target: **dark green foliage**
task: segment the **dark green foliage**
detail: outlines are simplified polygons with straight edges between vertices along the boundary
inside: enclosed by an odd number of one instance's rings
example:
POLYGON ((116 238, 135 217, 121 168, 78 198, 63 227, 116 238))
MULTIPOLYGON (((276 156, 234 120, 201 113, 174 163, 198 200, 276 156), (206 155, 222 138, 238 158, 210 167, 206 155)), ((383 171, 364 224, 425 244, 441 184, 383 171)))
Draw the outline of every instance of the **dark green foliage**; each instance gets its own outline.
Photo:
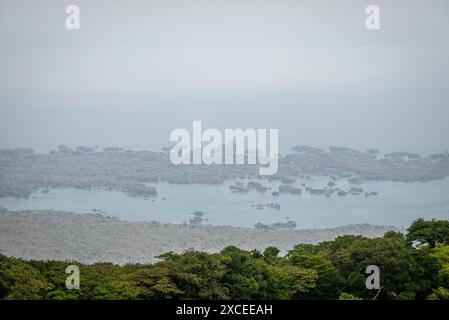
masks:
POLYGON ((34 300, 43 299, 46 293, 54 288, 39 272, 37 269, 19 259, 0 257, 0 298, 4 299, 19 300, 34 300))
POLYGON ((379 298, 390 299, 398 298, 399 294, 410 296, 413 295, 422 298, 426 296, 435 280, 438 268, 436 261, 424 250, 414 248, 408 244, 402 234, 390 232, 381 238, 370 239, 361 237, 357 237, 351 238, 351 244, 347 246, 349 238, 335 240, 346 244, 341 247, 329 252, 330 258, 339 269, 342 275, 346 280, 344 284, 344 290, 366 299, 374 297, 375 293, 365 288, 365 270, 367 266, 372 265, 378 266, 381 272, 381 281, 383 289, 379 298))
POLYGON ((437 244, 435 243, 449 244, 449 221, 443 220, 436 220, 426 221, 422 219, 418 219, 412 223, 408 230, 407 240, 411 242, 418 242, 421 244, 427 244, 433 247, 437 244))
POLYGON ((315 288, 308 292, 303 294, 300 298, 319 299, 334 299, 338 298, 339 289, 341 286, 341 278, 338 271, 331 261, 320 255, 311 253, 312 250, 304 250, 305 246, 294 246, 296 247, 287 254, 288 264, 315 271, 318 277, 315 288))
POLYGON ((335 239, 317 244, 298 244, 283 257, 276 247, 268 247, 262 252, 257 250, 247 251, 231 246, 213 254, 191 250, 180 254, 171 252, 160 256, 160 261, 150 265, 131 265, 119 266, 108 263, 99 263, 92 265, 84 265, 74 262, 48 261, 27 261, 0 255, 0 299, 55 299, 59 300, 68 299, 228 299, 338 299, 342 300, 377 299, 405 300, 414 299, 449 299, 449 251, 447 221, 431 221, 417 220, 411 226, 407 235, 390 231, 380 238, 368 238, 360 236, 342 236, 335 239), (376 265, 380 268, 381 290, 367 290, 365 283, 367 275, 365 271, 368 265, 376 265), (68 290, 65 286, 67 265, 76 264, 80 269, 80 290, 68 290), (416 246, 417 242, 427 245, 416 246))

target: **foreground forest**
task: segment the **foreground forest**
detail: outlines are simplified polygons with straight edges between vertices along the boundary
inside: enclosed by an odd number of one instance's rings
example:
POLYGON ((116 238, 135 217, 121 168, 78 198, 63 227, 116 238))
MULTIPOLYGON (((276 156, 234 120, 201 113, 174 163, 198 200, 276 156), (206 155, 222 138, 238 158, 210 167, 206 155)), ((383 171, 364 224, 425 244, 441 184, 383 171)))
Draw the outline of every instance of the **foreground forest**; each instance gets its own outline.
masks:
POLYGON ((246 251, 233 246, 227 247, 217 254, 190 250, 180 254, 169 252, 159 256, 159 262, 152 264, 130 264, 122 266, 105 263, 87 265, 66 261, 27 261, 0 255, 0 299, 7 299, 208 299, 391 299, 449 299, 449 221, 427 221, 420 219, 412 223, 407 234, 389 231, 383 237, 373 238, 350 235, 340 236, 331 241, 325 241, 318 244, 298 244, 284 256, 280 256, 277 248, 269 247, 262 251, 246 251), (65 286, 67 275, 64 270, 73 263, 80 267, 80 290, 68 290, 65 286), (365 270, 368 265, 377 265, 380 270, 380 290, 368 290, 365 285, 366 275, 365 270))

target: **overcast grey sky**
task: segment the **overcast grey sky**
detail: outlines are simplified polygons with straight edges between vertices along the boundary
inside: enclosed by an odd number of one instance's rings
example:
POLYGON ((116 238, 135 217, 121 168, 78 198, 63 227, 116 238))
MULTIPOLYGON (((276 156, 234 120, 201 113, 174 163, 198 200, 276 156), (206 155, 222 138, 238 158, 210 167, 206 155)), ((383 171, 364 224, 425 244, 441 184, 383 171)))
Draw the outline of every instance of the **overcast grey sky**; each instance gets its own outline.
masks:
POLYGON ((417 1, 363 1, 214 0, 101 1, 97 0, 0 0, 0 147, 30 147, 46 151, 60 144, 77 145, 121 146, 142 149, 156 149, 169 144, 170 130, 179 127, 191 128, 192 120, 202 120, 205 127, 228 128, 280 128, 281 151, 299 143, 319 146, 340 145, 365 149, 373 146, 386 152, 400 149, 427 153, 449 150, 449 2, 445 0, 417 1), (68 31, 65 27, 65 7, 70 4, 78 4, 81 11, 81 31, 68 31), (371 4, 379 5, 381 12, 381 30, 371 32, 365 28, 365 7, 371 4))

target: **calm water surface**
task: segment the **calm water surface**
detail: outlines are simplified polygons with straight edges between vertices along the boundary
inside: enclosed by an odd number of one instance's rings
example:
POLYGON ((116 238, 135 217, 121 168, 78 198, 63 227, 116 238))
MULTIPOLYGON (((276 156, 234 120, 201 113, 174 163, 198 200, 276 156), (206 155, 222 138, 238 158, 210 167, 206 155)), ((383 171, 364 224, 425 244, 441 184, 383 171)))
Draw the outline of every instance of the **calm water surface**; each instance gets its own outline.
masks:
MULTIPOLYGON (((365 223, 402 226, 408 226, 410 222, 419 217, 428 218, 449 219, 449 179, 423 183, 370 182, 359 185, 366 191, 379 191, 379 196, 366 197, 363 195, 339 197, 335 194, 328 198, 309 194, 305 192, 301 195, 281 194, 275 197, 270 193, 279 187, 279 182, 260 181, 266 186, 273 188, 266 193, 260 193, 253 191, 243 194, 234 194, 229 191, 230 182, 223 185, 174 185, 166 183, 154 184, 158 191, 157 197, 146 199, 129 197, 122 193, 99 190, 55 189, 48 194, 37 193, 28 199, 0 198, 0 205, 12 210, 41 209, 63 210, 80 213, 91 213, 93 209, 99 209, 124 220, 137 221, 155 221, 177 223, 186 222, 193 217, 191 213, 198 210, 205 211, 206 223, 217 225, 228 225, 250 227, 259 222, 267 224, 286 221, 290 219, 296 221, 299 228, 321 228, 338 226, 348 224, 365 223), (281 205, 281 210, 267 208, 259 211, 251 205, 271 203, 275 202, 281 205)), ((315 177, 310 180, 298 181, 295 185, 301 187, 302 182, 313 188, 324 187, 329 179, 325 177, 315 177)), ((339 180, 336 186, 346 190, 352 187, 345 180, 339 180)))

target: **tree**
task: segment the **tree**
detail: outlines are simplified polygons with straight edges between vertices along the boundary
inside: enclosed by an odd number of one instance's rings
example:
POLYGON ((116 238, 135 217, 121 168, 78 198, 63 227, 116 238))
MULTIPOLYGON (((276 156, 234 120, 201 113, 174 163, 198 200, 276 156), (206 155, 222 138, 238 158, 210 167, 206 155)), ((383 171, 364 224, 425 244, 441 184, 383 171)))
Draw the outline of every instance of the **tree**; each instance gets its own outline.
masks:
POLYGON ((178 298, 185 293, 178 288, 169 275, 169 271, 162 263, 152 267, 143 267, 136 271, 131 276, 130 274, 129 279, 138 290, 137 298, 140 299, 150 300, 157 299, 169 299, 178 298))
POLYGON ((377 238, 371 239, 362 237, 354 238, 349 242, 344 240, 342 248, 335 248, 331 251, 332 259, 339 269, 344 279, 343 291, 350 292, 355 295, 367 299, 373 298, 373 292, 365 288, 365 282, 366 276, 365 271, 367 266, 372 265, 376 265, 380 271, 381 285, 383 289, 379 295, 379 299, 394 299, 408 297, 414 295, 420 298, 425 298, 429 293, 435 281, 437 267, 435 259, 429 256, 424 247, 422 250, 414 248, 408 244, 404 236, 400 233, 392 232, 388 232, 381 238, 377 238))
POLYGON ((430 254, 431 257, 435 258, 438 262, 440 268, 438 271, 438 285, 449 289, 449 245, 437 244, 436 244, 435 248, 433 248, 430 254))
MULTIPOLYGON (((287 256, 289 264, 300 267, 314 270, 317 274, 318 277, 316 282, 316 286, 305 295, 301 298, 314 299, 335 299, 338 297, 341 280, 339 273, 331 261, 317 254, 307 253, 303 246, 299 246, 289 252, 287 256)), ((312 247, 308 247, 309 251, 312 247)))
POLYGON ((174 254, 161 256, 165 261, 157 265, 167 269, 168 276, 178 289, 182 291, 180 298, 218 299, 228 299, 228 289, 220 284, 226 271, 223 259, 219 254, 212 254, 191 250, 181 254, 174 254))
POLYGON ((318 278, 318 274, 315 270, 302 268, 297 266, 287 265, 283 269, 291 278, 289 286, 290 290, 289 296, 294 299, 298 299, 302 297, 316 286, 316 282, 318 278))
POLYGON ((423 219, 419 219, 414 221, 408 229, 407 240, 411 242, 417 242, 422 245, 427 244, 432 247, 435 247, 436 243, 441 243, 449 245, 449 221, 441 220, 436 220, 426 221, 423 219))
POLYGON ((449 289, 443 288, 444 287, 440 287, 438 288, 433 290, 432 294, 429 295, 428 300, 449 300, 449 289))
POLYGON ((280 251, 278 248, 274 247, 267 247, 264 251, 263 253, 264 259, 267 262, 271 264, 275 264, 278 263, 279 260, 278 255, 280 251))
MULTIPOLYGON (((222 278, 223 283, 229 290, 229 297, 232 299, 287 299, 289 296, 289 285, 292 279, 290 275, 279 267, 272 265, 265 260, 265 256, 261 258, 257 258, 249 252, 245 251, 233 246, 229 246, 221 251, 221 255, 223 258, 223 262, 226 267, 226 272, 222 278)), ((272 258, 268 253, 277 251, 270 249, 267 254, 272 258)))
POLYGON ((355 296, 351 294, 343 292, 343 293, 340 294, 339 299, 340 300, 362 300, 364 299, 355 296))
POLYGON ((43 299, 45 293, 53 289, 53 287, 36 269, 19 259, 5 259, 3 256, 0 260, 0 298, 8 300, 38 300, 43 299))

